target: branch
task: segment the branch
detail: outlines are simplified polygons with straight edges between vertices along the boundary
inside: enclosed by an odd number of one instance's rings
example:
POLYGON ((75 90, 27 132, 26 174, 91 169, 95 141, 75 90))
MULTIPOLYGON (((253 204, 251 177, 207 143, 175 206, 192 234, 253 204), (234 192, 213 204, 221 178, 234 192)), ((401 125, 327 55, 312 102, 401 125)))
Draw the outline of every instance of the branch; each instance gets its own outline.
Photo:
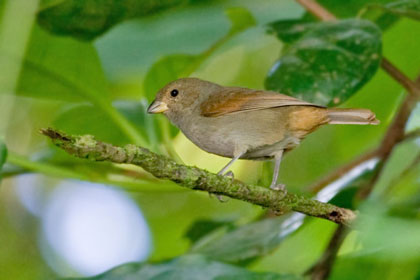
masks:
POLYGON ((114 146, 110 144, 95 140, 93 136, 89 135, 77 136, 67 135, 52 129, 43 129, 40 132, 51 139, 56 146, 77 157, 97 161, 107 161, 115 163, 127 163, 139 166, 153 175, 158 178, 170 180, 184 187, 195 190, 200 190, 219 195, 222 195, 241 200, 272 209, 278 213, 282 213, 290 211, 290 210, 300 212, 307 215, 326 219, 339 224, 349 225, 356 218, 356 214, 351 210, 324 203, 294 194, 275 191, 261 186, 249 185, 237 180, 233 180, 227 177, 214 174, 196 167, 182 165, 167 157, 153 153, 146 148, 130 145, 123 147, 114 146))
POLYGON ((335 231, 323 255, 318 262, 305 273, 306 275, 310 275, 312 280, 320 280, 327 279, 331 272, 332 267, 339 249, 348 232, 344 227, 340 225, 335 231))
MULTIPOLYGON (((363 155, 349 164, 339 169, 315 186, 313 189, 319 189, 348 171, 353 167, 363 161, 378 156, 381 160, 379 168, 374 176, 366 187, 359 190, 358 195, 361 199, 366 198, 371 192, 376 182, 383 170, 384 164, 388 159, 395 145, 406 139, 407 136, 414 136, 417 134, 409 135, 404 135, 406 124, 412 111, 420 99, 420 75, 416 81, 411 80, 387 59, 383 57, 381 63, 381 67, 395 80, 405 88, 409 94, 405 98, 384 137, 379 147, 373 151, 363 155)), ((330 272, 337 252, 345 236, 345 232, 341 226, 335 233, 322 257, 310 272, 313 279, 326 279, 330 272)), ((317 3, 316 0, 295 0, 299 3, 308 11, 315 16, 324 21, 333 21, 338 19, 335 16, 322 6, 317 3)))

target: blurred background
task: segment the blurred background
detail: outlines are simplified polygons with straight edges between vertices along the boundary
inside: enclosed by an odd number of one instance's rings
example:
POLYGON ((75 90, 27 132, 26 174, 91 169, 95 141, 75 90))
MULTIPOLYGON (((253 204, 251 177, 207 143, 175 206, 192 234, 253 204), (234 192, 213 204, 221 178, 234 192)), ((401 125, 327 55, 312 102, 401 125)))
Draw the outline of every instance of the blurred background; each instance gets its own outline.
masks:
MULTIPOLYGON (((289 191, 311 197, 315 192, 312 185, 340 166, 378 146, 407 92, 378 66, 382 53, 410 78, 415 79, 420 70, 420 4, 416 1, 368 1, 353 0, 342 3, 327 0, 319 1, 339 17, 365 19, 369 23, 345 22, 337 30, 319 23, 293 0, 204 0, 121 1, 81 0, 1 0, 0 5, 0 279, 50 279, 94 276, 123 264, 119 279, 158 263, 177 269, 186 266, 191 275, 177 274, 177 279, 192 279, 213 265, 236 279, 298 279, 320 258, 337 226, 331 222, 290 213, 277 218, 258 206, 230 199, 224 204, 205 193, 186 190, 170 182, 157 180, 139 167, 91 162, 74 158, 54 147, 39 132, 40 128, 53 127, 72 134, 92 134, 98 139, 118 145, 137 144, 191 165, 217 172, 228 160, 199 150, 161 116, 148 116, 145 111, 157 90, 171 80, 186 76, 197 77, 224 85, 277 90, 317 103, 332 106, 370 108, 382 122, 377 126, 323 126, 283 159, 280 175, 289 191), (354 50, 355 58, 339 59, 340 54, 305 52, 305 65, 289 65, 291 56, 304 51, 301 36, 314 40, 325 35, 333 37, 324 40, 341 48, 354 50), (411 6, 401 9, 400 2, 408 2, 411 6), (291 74, 291 83, 280 78, 291 74), (353 31, 357 38, 343 38, 353 31), (137 267, 124 263, 141 262, 137 267)), ((395 147, 386 163, 374 158, 363 162, 339 180, 323 186, 316 196, 319 200, 362 211, 369 219, 347 234, 339 250, 329 279, 420 279, 420 147, 415 136, 395 147), (368 182, 374 188, 367 199, 360 199, 355 193, 368 182), (379 176, 375 176, 378 166, 383 169, 379 176)), ((241 161, 232 168, 236 178, 251 184, 268 185, 271 178, 271 163, 241 161)), ((418 105, 411 113, 405 129, 408 134, 420 128, 420 109, 418 105)))

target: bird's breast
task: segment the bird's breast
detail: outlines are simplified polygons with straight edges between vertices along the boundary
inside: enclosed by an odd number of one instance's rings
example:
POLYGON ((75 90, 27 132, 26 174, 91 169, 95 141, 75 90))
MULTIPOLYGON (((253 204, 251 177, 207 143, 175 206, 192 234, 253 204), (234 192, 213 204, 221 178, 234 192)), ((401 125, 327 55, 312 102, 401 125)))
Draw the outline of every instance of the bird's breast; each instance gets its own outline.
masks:
MULTIPOLYGON (((207 117, 189 118, 178 123, 177 125, 184 134, 194 143, 199 147, 207 152, 226 157, 232 157, 239 151, 252 151, 258 158, 269 157, 277 150, 284 148, 281 143, 287 136, 286 126, 287 119, 282 110, 269 109, 267 110, 244 112, 216 117, 207 117), (257 153, 254 152, 260 148, 264 148, 257 153)), ((251 154, 245 155, 245 158, 253 158, 251 154)))

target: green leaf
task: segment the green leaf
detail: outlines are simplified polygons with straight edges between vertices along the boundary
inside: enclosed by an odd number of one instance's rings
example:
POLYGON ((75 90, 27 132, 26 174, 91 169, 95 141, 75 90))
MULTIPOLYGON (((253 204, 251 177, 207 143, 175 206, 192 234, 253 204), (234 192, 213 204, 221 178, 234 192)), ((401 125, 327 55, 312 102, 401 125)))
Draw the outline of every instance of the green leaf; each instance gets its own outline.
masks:
POLYGON ((24 58, 23 66, 16 89, 17 94, 30 97, 70 101, 87 101, 96 106, 96 109, 104 111, 112 120, 130 139, 132 143, 142 145, 147 145, 136 129, 116 110, 111 105, 108 85, 95 49, 91 43, 83 43, 70 38, 55 37, 47 33, 40 28, 35 26, 31 37, 26 55, 24 58))
POLYGON ((224 228, 228 227, 229 228, 233 227, 233 223, 229 221, 223 221, 203 220, 199 220, 195 222, 194 222, 187 231, 184 236, 194 243, 213 231, 222 227, 224 228))
POLYGON ((101 65, 95 50, 92 44, 79 42, 69 38, 55 37, 49 34, 37 27, 35 27, 32 33, 17 86, 17 94, 28 97, 72 101, 94 101, 98 103, 109 100, 109 93, 105 77, 102 70, 101 65))
POLYGON ((195 71, 196 71, 203 61, 208 57, 222 44, 238 33, 239 33, 255 25, 256 21, 252 15, 247 9, 240 7, 226 9, 225 13, 231 21, 231 28, 227 35, 226 35, 203 52, 197 55, 179 54, 170 55, 162 58, 152 65, 145 78, 144 87, 148 101, 151 101, 155 98, 156 92, 168 83, 182 77, 188 77, 195 71))
MULTIPOLYGON (((130 143, 130 139, 125 135, 123 133, 119 127, 113 123, 109 116, 102 111, 91 105, 78 105, 69 107, 60 114, 53 123, 54 127, 72 134, 79 134, 77 135, 88 134, 95 135, 98 139, 118 145, 122 145, 130 143)), ((146 130, 150 124, 154 127, 149 130, 155 131, 156 130, 153 118, 146 113, 147 104, 145 102, 127 101, 114 102, 114 107, 126 118, 133 123, 137 129, 141 132, 143 137, 152 137, 152 133, 147 133, 146 130)))
POLYGON ((268 254, 280 244, 280 242, 294 230, 289 227, 293 223, 285 224, 284 221, 289 217, 285 217, 271 218, 251 223, 240 227, 225 234, 213 234, 213 232, 196 242, 191 249, 191 253, 199 253, 221 261, 230 262, 240 262, 268 254))
POLYGON ((231 22, 231 26, 230 33, 236 33, 241 32, 247 29, 256 25, 256 23, 255 19, 251 13, 245 8, 241 7, 234 7, 232 8, 228 8, 225 12, 231 22))
POLYGON ((164 57, 152 65, 145 78, 144 83, 144 87, 148 101, 152 101, 154 99, 157 92, 160 89, 168 83, 179 78, 183 77, 183 73, 190 74, 188 70, 198 58, 198 56, 190 55, 177 54, 164 57))
MULTIPOLYGON (((7 157, 7 149, 5 144, 1 141, 0 142, 0 171, 1 171, 3 166, 6 161, 7 157)), ((0 183, 2 178, 1 177, 1 172, 0 175, 0 183)))
POLYGON ((285 43, 291 43, 299 39, 306 32, 311 29, 311 24, 309 24, 305 21, 298 19, 292 20, 281 20, 270 24, 270 31, 276 34, 279 39, 285 43))
MULTIPOLYGON (((265 82, 266 88, 286 94, 311 102, 322 105, 337 105, 344 102, 366 83, 375 73, 380 65, 381 49, 381 33, 378 27, 369 21, 352 19, 340 21, 308 24, 290 28, 304 31, 300 32, 290 32, 294 35, 286 38, 292 38, 296 40, 285 49, 282 56, 271 69, 265 82)), ((278 29, 273 30, 283 38, 288 31, 277 25, 278 29)), ((276 27, 275 23, 272 28, 276 27)))
POLYGON ((154 1, 150 0, 144 1, 120 0, 65 0, 61 1, 48 1, 39 12, 37 18, 39 24, 44 28, 56 34, 65 35, 69 35, 79 39, 87 40, 91 40, 102 34, 118 23, 124 20, 135 17, 143 17, 188 2, 188 0, 168 0, 154 1))
POLYGON ((400 0, 402 1, 397 1, 389 3, 385 5, 377 5, 373 4, 370 6, 381 8, 389 12, 397 15, 409 17, 416 20, 420 20, 420 0, 400 0))
POLYGON ((282 275, 274 273, 266 273, 252 272, 245 269, 211 260, 199 255, 186 255, 164 263, 148 264, 126 264, 113 269, 98 276, 90 278, 84 278, 82 279, 113 280, 135 279, 148 280, 170 280, 174 279, 191 280, 232 280, 236 279, 247 280, 297 280, 302 278, 290 275, 282 275))

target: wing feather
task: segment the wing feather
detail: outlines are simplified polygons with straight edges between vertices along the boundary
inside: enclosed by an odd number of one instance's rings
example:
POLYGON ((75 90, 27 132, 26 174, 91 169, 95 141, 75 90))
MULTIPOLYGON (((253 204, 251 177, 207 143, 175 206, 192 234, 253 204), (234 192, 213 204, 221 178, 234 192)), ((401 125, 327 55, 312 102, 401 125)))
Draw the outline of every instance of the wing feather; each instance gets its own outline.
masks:
POLYGON ((201 115, 207 117, 216 117, 228 114, 247 111, 259 110, 287 106, 305 106, 324 107, 297 99, 293 97, 270 91, 264 91, 233 87, 227 87, 222 90, 211 95, 201 106, 201 115))

